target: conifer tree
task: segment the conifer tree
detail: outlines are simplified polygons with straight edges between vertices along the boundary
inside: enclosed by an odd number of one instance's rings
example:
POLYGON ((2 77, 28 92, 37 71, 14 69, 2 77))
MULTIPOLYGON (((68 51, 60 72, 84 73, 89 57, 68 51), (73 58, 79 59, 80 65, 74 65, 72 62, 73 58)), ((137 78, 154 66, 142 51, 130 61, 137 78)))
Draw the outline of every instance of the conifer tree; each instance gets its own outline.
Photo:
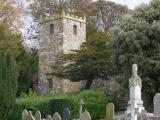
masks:
POLYGON ((10 55, 8 53, 4 52, 0 52, 0 119, 4 120, 8 120, 8 117, 14 105, 15 100, 16 96, 17 88, 17 82, 18 72, 17 67, 14 61, 10 55))

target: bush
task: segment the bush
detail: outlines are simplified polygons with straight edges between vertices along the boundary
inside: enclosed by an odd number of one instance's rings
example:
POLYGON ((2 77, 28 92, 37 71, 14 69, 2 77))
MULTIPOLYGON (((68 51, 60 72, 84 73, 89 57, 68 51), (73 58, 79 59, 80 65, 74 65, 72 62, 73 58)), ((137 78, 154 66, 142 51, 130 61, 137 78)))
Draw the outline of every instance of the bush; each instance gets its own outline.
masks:
POLYGON ((92 120, 95 120, 101 118, 105 118, 105 114, 106 104, 109 102, 110 98, 104 91, 98 90, 86 90, 88 91, 83 91, 77 94, 67 95, 57 96, 53 96, 39 97, 37 96, 24 98, 20 98, 16 100, 16 105, 14 110, 9 120, 21 120, 21 114, 24 109, 31 110, 34 114, 37 110, 41 111, 43 118, 47 117, 48 113, 49 114, 53 115, 55 111, 56 112, 60 112, 58 113, 62 116, 64 108, 68 107, 71 111, 71 119, 75 118, 79 111, 79 101, 82 97, 83 98, 85 103, 85 107, 90 114, 91 114, 92 120))
POLYGON ((88 91, 83 91, 76 95, 72 97, 73 101, 72 108, 72 117, 74 114, 75 116, 77 112, 78 113, 79 108, 78 104, 80 99, 82 98, 84 99, 85 107, 90 114, 91 114, 92 120, 101 118, 105 118, 106 110, 106 105, 110 100, 109 96, 104 91, 98 90, 86 90, 88 91))
POLYGON ((49 108, 50 114, 52 114, 56 112, 57 112, 61 115, 59 116, 63 116, 63 112, 65 108, 67 108, 68 107, 71 111, 71 108, 72 100, 68 99, 54 99, 50 101, 49 104, 49 108))

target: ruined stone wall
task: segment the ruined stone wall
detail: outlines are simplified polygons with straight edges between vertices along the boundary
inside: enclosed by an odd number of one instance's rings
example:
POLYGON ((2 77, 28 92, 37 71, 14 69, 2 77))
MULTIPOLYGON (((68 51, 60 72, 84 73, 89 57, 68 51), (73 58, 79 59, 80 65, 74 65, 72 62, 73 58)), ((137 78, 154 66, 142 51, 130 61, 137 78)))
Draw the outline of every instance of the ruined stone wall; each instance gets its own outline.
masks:
POLYGON ((91 87, 91 88, 95 89, 100 88, 105 90, 114 91, 118 90, 120 87, 119 83, 114 80, 105 80, 99 79, 95 79, 92 84, 91 87))

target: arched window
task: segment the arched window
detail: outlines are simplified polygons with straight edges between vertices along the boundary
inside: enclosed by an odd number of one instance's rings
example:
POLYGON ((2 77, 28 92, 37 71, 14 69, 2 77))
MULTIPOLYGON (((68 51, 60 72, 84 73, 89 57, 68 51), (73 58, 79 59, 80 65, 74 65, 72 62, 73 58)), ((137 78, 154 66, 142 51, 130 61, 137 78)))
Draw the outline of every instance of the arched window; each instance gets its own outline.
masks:
POLYGON ((53 34, 54 34, 54 25, 52 24, 50 24, 50 33, 53 34))
POLYGON ((75 24, 73 27, 73 32, 76 36, 77 34, 77 26, 75 24))

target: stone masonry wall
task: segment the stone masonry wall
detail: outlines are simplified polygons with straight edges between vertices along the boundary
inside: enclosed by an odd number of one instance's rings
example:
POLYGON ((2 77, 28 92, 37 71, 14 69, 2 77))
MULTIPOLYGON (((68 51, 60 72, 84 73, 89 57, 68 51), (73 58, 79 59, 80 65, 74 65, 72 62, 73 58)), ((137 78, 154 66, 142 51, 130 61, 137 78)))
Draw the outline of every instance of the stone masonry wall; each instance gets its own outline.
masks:
POLYGON ((86 28, 85 19, 77 17, 72 15, 66 14, 63 11, 62 14, 59 14, 47 17, 48 18, 44 18, 40 21, 39 40, 39 53, 38 51, 39 57, 39 79, 36 85, 34 86, 36 90, 39 94, 45 94, 49 92, 53 93, 62 92, 73 92, 79 90, 81 87, 81 82, 75 82, 73 83, 53 76, 47 76, 46 74, 52 72, 51 65, 53 65, 56 59, 56 55, 57 55, 61 52, 65 53, 69 53, 71 51, 69 50, 74 50, 79 49, 82 42, 85 42, 86 38, 86 28), (75 25, 77 26, 77 34, 74 34, 73 29, 74 24, 75 25), (54 32, 50 34, 50 25, 53 24, 54 32), (75 87, 74 89, 72 88, 75 87))

